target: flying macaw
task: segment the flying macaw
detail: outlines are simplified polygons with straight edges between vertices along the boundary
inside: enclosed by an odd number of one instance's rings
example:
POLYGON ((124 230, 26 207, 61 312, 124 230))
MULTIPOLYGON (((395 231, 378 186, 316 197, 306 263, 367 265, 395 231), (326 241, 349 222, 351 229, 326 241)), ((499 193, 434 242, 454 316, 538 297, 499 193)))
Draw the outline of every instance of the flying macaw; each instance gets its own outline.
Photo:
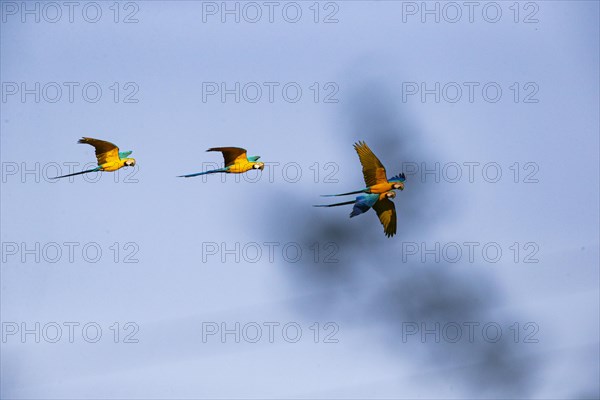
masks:
POLYGON ((101 171, 115 171, 123 167, 135 166, 135 159, 127 157, 133 152, 131 151, 120 152, 118 147, 114 144, 110 142, 87 137, 83 137, 77 142, 81 144, 88 144, 94 146, 98 165, 98 167, 88 170, 51 178, 56 179, 94 172, 101 171))
POLYGON ((392 191, 389 191, 381 194, 369 193, 358 196, 355 200, 346 202, 326 205, 315 205, 315 207, 332 207, 353 204, 355 204, 349 218, 351 218, 366 212, 371 208, 373 208, 377 214, 384 229, 384 231, 387 237, 393 236, 396 232, 397 218, 394 203, 389 199, 396 198, 396 193, 392 191))
POLYGON ((224 168, 180 176, 186 178, 215 173, 243 173, 253 169, 257 169, 264 170, 264 162, 256 162, 261 156, 247 156, 247 152, 246 149, 235 147, 219 147, 217 148, 211 148, 206 151, 220 151, 223 155, 225 164, 224 168))
POLYGON ((331 197, 362 193, 382 194, 395 189, 404 190, 405 173, 401 173, 387 180, 385 167, 369 148, 365 142, 360 141, 353 145, 359 157, 362 168, 364 179, 367 186, 366 188, 356 191, 331 195, 323 195, 323 197, 331 197))

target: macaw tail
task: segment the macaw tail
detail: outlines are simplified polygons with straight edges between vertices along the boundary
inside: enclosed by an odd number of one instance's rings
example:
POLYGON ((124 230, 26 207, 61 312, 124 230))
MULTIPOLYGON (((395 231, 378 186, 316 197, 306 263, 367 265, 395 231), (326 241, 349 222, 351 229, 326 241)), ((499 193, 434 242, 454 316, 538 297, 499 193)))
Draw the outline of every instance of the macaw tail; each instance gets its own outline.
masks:
POLYGON ((321 197, 335 197, 340 196, 351 195, 355 194, 364 193, 365 191, 365 189, 357 191, 356 191, 344 193, 339 194, 325 195, 321 195, 321 197))
POLYGON ((188 178, 197 176, 210 174, 214 173, 218 173, 227 172, 227 170, 226 168, 222 168, 220 169, 212 170, 208 171, 191 174, 178 176, 179 177, 181 177, 188 178))
POLYGON ((354 204, 355 202, 355 200, 350 201, 341 203, 340 203, 325 205, 314 205, 314 207, 332 207, 346 205, 354 204))
POLYGON ((50 178, 51 179, 59 179, 61 178, 74 176, 88 173, 92 172, 96 172, 101 170, 101 167, 96 167, 96 168, 84 171, 74 173, 56 177, 50 178))

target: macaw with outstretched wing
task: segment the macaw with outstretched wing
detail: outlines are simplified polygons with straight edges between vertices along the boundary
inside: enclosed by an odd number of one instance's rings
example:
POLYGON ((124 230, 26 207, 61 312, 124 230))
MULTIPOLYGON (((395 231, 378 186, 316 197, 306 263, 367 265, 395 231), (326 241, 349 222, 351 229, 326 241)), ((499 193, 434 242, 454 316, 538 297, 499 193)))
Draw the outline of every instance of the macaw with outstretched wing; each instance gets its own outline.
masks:
POLYGON ((385 168, 381 162, 374 154, 365 142, 360 141, 353 145, 359 157, 365 182, 367 187, 357 191, 331 195, 323 195, 323 197, 331 197, 348 195, 362 193, 368 193, 379 194, 398 189, 403 191, 406 178, 403 172, 389 179, 387 178, 385 168))
POLYGON ((247 152, 246 149, 235 147, 219 147, 217 148, 211 148, 206 151, 217 151, 223 154, 225 165, 223 168, 202 172, 178 176, 186 178, 215 173, 244 173, 250 170, 255 169, 264 170, 264 162, 258 162, 259 156, 247 156, 247 152))
POLYGON ((98 164, 98 167, 88 170, 51 178, 56 179, 78 175, 100 171, 107 171, 112 172, 124 167, 135 166, 135 159, 127 157, 133 152, 131 151, 120 152, 118 147, 114 144, 110 142, 92 138, 84 137, 77 142, 80 144, 87 144, 91 145, 95 148, 95 152, 98 164))
POLYGON ((373 208, 377 214, 384 229, 384 231, 387 237, 393 236, 396 232, 397 218, 394 204, 390 199, 395 198, 396 193, 392 191, 389 191, 381 194, 369 193, 358 196, 355 200, 346 202, 326 205, 315 205, 315 207, 332 207, 353 204, 355 204, 349 218, 351 218, 366 212, 371 208, 373 208))

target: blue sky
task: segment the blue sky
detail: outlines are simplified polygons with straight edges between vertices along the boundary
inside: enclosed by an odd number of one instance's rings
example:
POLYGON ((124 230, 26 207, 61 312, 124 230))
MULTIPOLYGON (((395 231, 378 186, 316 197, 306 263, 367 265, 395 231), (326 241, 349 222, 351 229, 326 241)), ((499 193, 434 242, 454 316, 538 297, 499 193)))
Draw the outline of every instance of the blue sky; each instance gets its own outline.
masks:
POLYGON ((271 24, 262 5, 263 18, 255 23, 202 13, 223 3, 143 1, 121 4, 117 24, 112 3, 98 3, 103 15, 97 23, 87 22, 80 12, 89 3, 81 2, 69 23, 66 5, 57 23, 47 23, 41 2, 39 24, 16 3, 2 1, 1 38, 2 282, 2 398, 213 398, 217 397, 542 398, 594 398, 599 396, 598 153, 599 110, 598 2, 520 2, 517 23, 512 3, 498 3, 502 14, 498 23, 487 22, 480 3, 469 23, 466 7, 457 23, 418 14, 406 14, 417 2, 320 2, 317 24, 313 2, 295 2, 303 14, 297 23, 288 22, 280 11, 292 2, 279 2, 271 24), (440 167, 440 179, 409 174, 405 190, 397 195, 398 236, 386 239, 373 212, 350 220, 348 208, 314 209, 321 195, 362 188, 362 173, 352 143, 366 140, 392 176, 408 166, 440 167), (82 135, 108 140, 133 153, 138 169, 100 176, 95 183, 81 177, 51 183, 57 163, 65 174, 65 162, 84 164, 94 161, 92 147, 75 144, 82 135), (261 176, 182 179, 176 177, 222 160, 206 148, 239 145, 269 164, 261 176), (468 322, 501 326, 502 339, 492 344, 478 329, 473 342, 416 335, 401 340, 409 326, 443 327, 468 322), (215 335, 202 338, 208 322, 233 329, 237 321, 243 327, 261 326, 264 334, 257 343, 215 335), (203 85, 212 83, 264 89, 258 102, 203 94, 203 85), (33 329, 36 322, 50 330, 55 322, 64 330, 58 343, 6 333, 15 326, 33 329), (64 322, 100 325, 103 338, 89 344, 78 331, 70 344, 64 322), (464 254, 455 264, 421 254, 434 246, 458 243, 464 254), (278 330, 272 344, 266 337, 268 322, 302 327, 301 340, 290 344, 278 330), (434 88, 440 84, 440 98, 406 94, 407 87, 434 88), (487 243, 502 249, 501 260, 492 263, 479 252, 487 243), (301 87, 302 95, 296 103, 285 100, 283 86, 301 87), (441 174, 458 164, 463 177, 453 184, 441 174), (488 163, 503 173, 496 183, 480 172, 488 163), (85 100, 83 86, 101 87, 98 102, 85 100), (135 323, 137 343, 124 343, 126 322, 135 323), (488 101, 481 88, 489 86, 503 90, 497 102, 488 101), (294 264, 281 249, 287 245, 304 253, 294 264), (21 83, 31 89, 40 83, 39 103, 33 93, 21 98, 21 83), (478 242, 473 263, 467 257, 465 242, 478 242), (417 255, 406 256, 407 243, 420 245, 417 255), (328 322, 338 342, 325 343, 328 322), (247 252, 258 247, 262 253, 255 263, 247 252), (76 245, 73 262, 69 261, 67 242, 76 245), (52 81, 63 89, 57 102, 54 98, 52 81), (476 167, 473 182, 467 181, 468 165, 476 167), (278 243, 272 261, 266 243, 278 243), (103 252, 98 262, 90 262, 97 247, 103 252), (332 249, 337 263, 322 262, 332 249), (462 89, 460 100, 452 102, 455 87, 462 89), (268 85, 275 87, 273 103, 268 100, 268 85), (75 87, 73 102, 68 99, 68 85, 75 87), (138 22, 122 23, 131 12, 138 22), (322 23, 331 12, 337 23, 322 23), (469 84, 475 89, 472 103, 468 98, 469 84), (536 344, 523 341, 532 331, 536 344), (528 254, 539 262, 523 263, 528 254), (217 254, 205 254, 215 244, 217 254))

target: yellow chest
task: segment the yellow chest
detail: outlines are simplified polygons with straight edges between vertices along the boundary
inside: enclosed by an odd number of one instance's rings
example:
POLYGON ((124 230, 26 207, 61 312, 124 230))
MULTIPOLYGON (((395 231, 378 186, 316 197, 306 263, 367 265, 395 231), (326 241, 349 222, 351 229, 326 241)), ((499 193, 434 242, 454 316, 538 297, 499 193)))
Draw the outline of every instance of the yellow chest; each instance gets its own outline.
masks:
POLYGON ((238 163, 234 164, 229 167, 228 172, 233 173, 243 173, 248 171, 252 169, 254 164, 255 163, 245 162, 241 162, 243 163, 238 163))
POLYGON ((115 171, 123 167, 124 166, 124 162, 125 161, 122 160, 118 161, 108 162, 101 165, 103 171, 108 171, 110 172, 115 171))
POLYGON ((392 183, 381 183, 370 187, 370 193, 381 194, 385 193, 393 189, 392 183))

